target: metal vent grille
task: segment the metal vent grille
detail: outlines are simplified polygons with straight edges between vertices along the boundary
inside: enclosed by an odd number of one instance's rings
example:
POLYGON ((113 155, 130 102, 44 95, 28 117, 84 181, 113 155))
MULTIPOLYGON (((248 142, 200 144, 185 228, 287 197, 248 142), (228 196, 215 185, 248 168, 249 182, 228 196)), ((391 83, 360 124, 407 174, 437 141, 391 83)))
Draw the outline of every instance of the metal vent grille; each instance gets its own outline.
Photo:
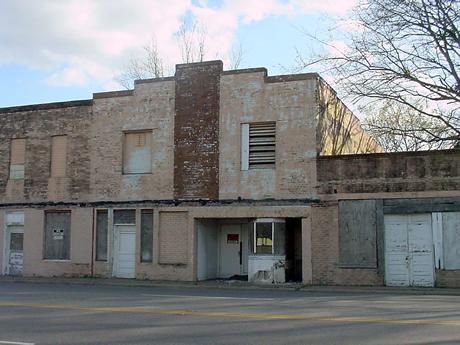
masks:
POLYGON ((249 124, 249 168, 275 168, 276 129, 276 122, 267 122, 265 123, 249 124))

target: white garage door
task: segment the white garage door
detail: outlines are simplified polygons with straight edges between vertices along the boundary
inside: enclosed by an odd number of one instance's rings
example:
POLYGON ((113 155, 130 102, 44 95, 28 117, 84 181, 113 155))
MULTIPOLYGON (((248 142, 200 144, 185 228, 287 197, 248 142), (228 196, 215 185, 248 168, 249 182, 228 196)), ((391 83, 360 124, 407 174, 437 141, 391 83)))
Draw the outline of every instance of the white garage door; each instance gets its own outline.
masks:
POLYGON ((386 285, 391 286, 434 286, 434 268, 433 245, 431 221, 431 214, 419 214, 415 215, 385 215, 385 277, 386 285))
POLYGON ((136 244, 135 225, 117 225, 115 231, 113 272, 113 276, 120 278, 135 278, 135 250, 136 244))

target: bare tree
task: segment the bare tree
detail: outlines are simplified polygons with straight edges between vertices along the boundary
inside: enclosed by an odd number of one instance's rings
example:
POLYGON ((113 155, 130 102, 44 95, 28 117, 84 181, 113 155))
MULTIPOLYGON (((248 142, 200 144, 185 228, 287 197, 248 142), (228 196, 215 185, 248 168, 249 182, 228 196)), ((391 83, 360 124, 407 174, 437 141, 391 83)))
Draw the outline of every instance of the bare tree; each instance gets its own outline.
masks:
POLYGON ((155 39, 153 37, 149 44, 143 47, 143 51, 144 53, 142 57, 132 58, 129 62, 125 71, 120 74, 117 79, 120 84, 127 89, 130 89, 134 80, 150 78, 159 78, 165 76, 165 65, 162 57, 160 53, 155 39))
POLYGON ((437 137, 451 132, 442 121, 435 118, 426 116, 410 107, 394 101, 386 101, 384 105, 379 109, 373 111, 368 108, 368 115, 364 121, 363 126, 367 132, 371 134, 383 149, 388 152, 405 151, 415 151, 451 148, 455 146, 456 141, 434 141, 430 140, 433 132, 437 137))
POLYGON ((233 44, 231 49, 229 53, 229 68, 232 69, 237 69, 241 66, 244 54, 244 52, 243 47, 241 43, 236 43, 238 44, 233 44))
POLYGON ((182 23, 176 36, 177 40, 181 53, 182 63, 200 62, 204 61, 206 52, 206 47, 207 31, 205 27, 200 23, 193 19, 191 20, 184 20, 182 23))
MULTIPOLYGON (((424 128, 417 127, 419 139, 427 143, 456 142, 460 141, 460 34, 459 30, 460 12, 458 0, 362 0, 356 9, 353 17, 359 28, 351 34, 349 48, 345 51, 336 51, 334 55, 323 57, 318 61, 327 64, 328 70, 334 74, 338 86, 354 101, 365 103, 373 103, 377 107, 383 106, 388 100, 403 105, 418 122, 428 125, 424 128), (442 131, 433 130, 432 122, 436 123, 435 130, 440 123, 446 129, 442 131)), ((304 67, 313 63, 303 60, 304 67)), ((400 121, 394 121, 395 125, 401 125, 400 121)))

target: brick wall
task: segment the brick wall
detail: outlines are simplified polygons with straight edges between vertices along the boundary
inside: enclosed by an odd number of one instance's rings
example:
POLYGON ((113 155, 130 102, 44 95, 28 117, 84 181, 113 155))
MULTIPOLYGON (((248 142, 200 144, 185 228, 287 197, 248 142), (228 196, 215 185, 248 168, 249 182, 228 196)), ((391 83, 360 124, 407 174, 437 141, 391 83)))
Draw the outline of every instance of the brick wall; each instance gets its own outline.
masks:
POLYGON ((0 202, 14 202, 54 200, 71 200, 86 199, 89 193, 90 161, 89 135, 92 116, 91 101, 75 101, 22 107, 6 108, 0 109, 1 132, 0 141, 0 202), (67 165, 66 176, 62 178, 50 178, 51 136, 67 134, 67 165), (25 175, 24 180, 8 181, 10 149, 10 140, 15 137, 26 138, 25 161, 25 175))
POLYGON ((446 150, 440 151, 404 153, 389 153, 324 157, 319 157, 317 161, 317 173, 319 184, 318 194, 398 192, 456 191, 460 189, 460 150, 446 150))
POLYGON ((189 246, 188 235, 189 230, 188 225, 188 212, 160 212, 159 215, 160 219, 159 234, 159 263, 164 264, 183 265, 187 264, 187 254, 189 246))
POLYGON ((219 87, 220 75, 223 69, 221 60, 209 62, 180 65, 176 65, 175 88, 174 165, 174 192, 175 198, 201 198, 218 199, 219 195, 219 105, 220 91, 219 87))

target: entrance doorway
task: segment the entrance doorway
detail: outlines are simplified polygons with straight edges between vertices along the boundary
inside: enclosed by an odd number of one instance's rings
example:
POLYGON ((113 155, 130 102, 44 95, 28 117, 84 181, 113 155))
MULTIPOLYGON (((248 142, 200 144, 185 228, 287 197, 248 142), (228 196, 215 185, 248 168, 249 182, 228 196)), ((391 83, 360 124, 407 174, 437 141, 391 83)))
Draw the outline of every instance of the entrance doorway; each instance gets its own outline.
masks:
POLYGON ((113 268, 113 276, 120 278, 135 278, 135 260, 136 238, 136 229, 135 225, 115 225, 114 238, 113 268))
POLYGON ((23 248, 24 230, 23 226, 8 226, 6 233, 5 259, 6 265, 6 274, 8 275, 21 276, 23 273, 23 248))
POLYGON ((229 278, 235 276, 243 276, 247 275, 248 259, 248 242, 247 227, 240 224, 222 224, 220 228, 220 233, 219 278, 229 278))
POLYGON ((385 281, 387 286, 417 286, 430 287, 434 286, 434 268, 433 245, 431 214, 418 214, 414 215, 386 215, 384 220, 385 224, 385 281))

